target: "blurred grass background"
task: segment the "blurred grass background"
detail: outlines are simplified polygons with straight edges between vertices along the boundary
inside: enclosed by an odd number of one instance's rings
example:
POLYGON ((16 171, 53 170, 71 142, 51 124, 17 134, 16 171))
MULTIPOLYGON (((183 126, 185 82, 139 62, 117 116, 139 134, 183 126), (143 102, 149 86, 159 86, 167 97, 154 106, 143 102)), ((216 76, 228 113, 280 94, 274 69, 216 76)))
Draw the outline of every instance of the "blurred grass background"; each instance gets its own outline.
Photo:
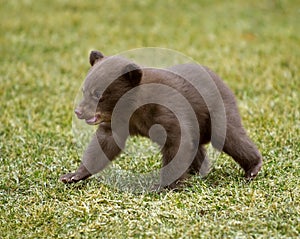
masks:
MULTIPOLYGON (((299 200, 300 114, 299 47, 300 37, 299 30, 300 6, 299 1, 270 0, 252 1, 159 1, 61 1, 1 0, 0 5, 0 107, 1 111, 0 120, 0 238, 96 238, 297 238, 300 231, 299 200), (241 171, 231 158, 223 156, 216 162, 210 175, 203 181, 196 177, 191 179, 187 188, 180 192, 165 192, 161 194, 135 194, 118 191, 100 182, 95 178, 69 187, 58 182, 58 177, 69 170, 75 170, 80 160, 71 130, 72 125, 73 101, 89 67, 88 54, 91 49, 101 50, 104 54, 111 55, 131 49, 152 46, 174 49, 215 70, 226 82, 236 94, 245 126, 263 154, 265 162, 263 170, 257 179, 249 184, 243 180, 241 171)), ((120 165, 133 171, 148 166, 135 155, 137 149, 144 152, 150 165, 159 162, 159 155, 149 153, 149 142, 143 139, 128 141, 127 150, 119 159, 120 165)))

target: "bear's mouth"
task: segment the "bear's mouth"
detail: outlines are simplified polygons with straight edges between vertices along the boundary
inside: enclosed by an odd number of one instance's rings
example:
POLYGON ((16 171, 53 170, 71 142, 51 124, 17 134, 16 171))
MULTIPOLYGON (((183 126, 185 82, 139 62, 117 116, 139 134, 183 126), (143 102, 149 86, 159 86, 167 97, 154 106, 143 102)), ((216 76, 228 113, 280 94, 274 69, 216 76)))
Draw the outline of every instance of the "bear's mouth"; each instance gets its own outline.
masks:
POLYGON ((91 118, 87 119, 85 119, 86 123, 90 125, 95 125, 101 123, 102 120, 100 114, 97 114, 91 118))
POLYGON ((103 123, 110 122, 110 120, 106 119, 104 118, 106 117, 101 117, 101 115, 99 114, 94 115, 92 118, 90 118, 85 120, 86 123, 90 125, 95 125, 103 123))

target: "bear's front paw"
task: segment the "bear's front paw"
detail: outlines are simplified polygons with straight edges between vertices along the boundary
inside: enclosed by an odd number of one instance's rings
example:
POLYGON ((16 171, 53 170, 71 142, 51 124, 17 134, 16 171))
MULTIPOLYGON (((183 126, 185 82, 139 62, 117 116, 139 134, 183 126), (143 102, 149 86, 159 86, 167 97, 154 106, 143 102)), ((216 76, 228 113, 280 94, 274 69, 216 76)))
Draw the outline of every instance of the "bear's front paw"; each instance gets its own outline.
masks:
POLYGON ((84 175, 77 172, 73 173, 69 173, 64 175, 60 177, 60 181, 62 181, 64 183, 75 183, 88 177, 87 175, 84 175))

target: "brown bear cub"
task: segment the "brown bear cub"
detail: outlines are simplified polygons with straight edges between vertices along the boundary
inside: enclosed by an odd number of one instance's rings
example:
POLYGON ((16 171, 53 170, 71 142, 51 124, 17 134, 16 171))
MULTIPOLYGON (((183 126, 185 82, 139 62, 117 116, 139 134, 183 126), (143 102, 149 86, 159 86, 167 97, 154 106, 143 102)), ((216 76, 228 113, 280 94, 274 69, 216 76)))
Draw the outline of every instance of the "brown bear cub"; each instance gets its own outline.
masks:
POLYGON ((97 51, 92 51, 90 55, 91 68, 83 84, 83 99, 74 111, 79 119, 84 119, 87 123, 98 127, 82 158, 82 162, 76 172, 63 175, 60 180, 65 183, 70 183, 85 179, 105 168, 121 151, 124 147, 127 137, 131 135, 139 135, 148 137, 160 145, 163 161, 160 173, 160 188, 174 188, 191 173, 200 173, 207 163, 205 145, 210 142, 217 149, 231 156, 243 169, 247 179, 252 179, 258 174, 262 165, 262 158, 257 148, 247 135, 242 125, 235 98, 232 92, 216 74, 206 67, 192 63, 178 65, 164 69, 142 67, 125 58, 118 56, 111 56, 107 57, 97 51))

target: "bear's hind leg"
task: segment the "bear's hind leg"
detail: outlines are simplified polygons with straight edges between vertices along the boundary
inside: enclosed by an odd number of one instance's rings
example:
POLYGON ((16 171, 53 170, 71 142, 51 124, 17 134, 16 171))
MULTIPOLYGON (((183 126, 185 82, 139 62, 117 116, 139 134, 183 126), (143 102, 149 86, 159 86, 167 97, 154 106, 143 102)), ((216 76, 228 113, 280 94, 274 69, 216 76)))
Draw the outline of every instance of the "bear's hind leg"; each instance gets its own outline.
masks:
POLYGON ((238 128, 228 128, 224 146, 223 151, 229 155, 244 169, 245 173, 245 178, 250 179, 255 178, 261 168, 262 164, 262 157, 260 153, 255 145, 247 135, 242 126, 238 128))

